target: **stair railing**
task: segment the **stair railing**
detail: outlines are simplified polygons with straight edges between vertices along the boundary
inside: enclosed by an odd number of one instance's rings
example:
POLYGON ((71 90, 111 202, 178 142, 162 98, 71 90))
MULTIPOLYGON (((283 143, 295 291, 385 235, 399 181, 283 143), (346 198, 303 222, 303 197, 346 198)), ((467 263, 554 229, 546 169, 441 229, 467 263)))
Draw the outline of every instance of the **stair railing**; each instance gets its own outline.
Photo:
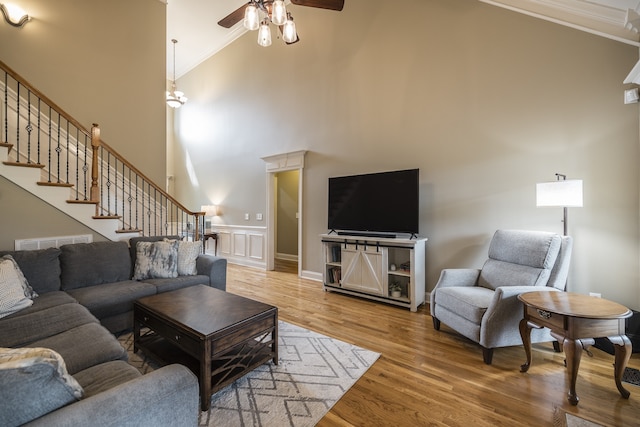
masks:
POLYGON ((177 235, 194 240, 200 239, 204 225, 204 212, 193 212, 186 208, 101 139, 99 126, 94 123, 91 132, 0 60, 0 145, 10 148, 7 165, 38 168, 43 171, 38 185, 68 187, 72 190, 69 203, 87 203, 96 205, 95 219, 114 218, 119 220, 119 232, 138 232, 144 236, 177 235))

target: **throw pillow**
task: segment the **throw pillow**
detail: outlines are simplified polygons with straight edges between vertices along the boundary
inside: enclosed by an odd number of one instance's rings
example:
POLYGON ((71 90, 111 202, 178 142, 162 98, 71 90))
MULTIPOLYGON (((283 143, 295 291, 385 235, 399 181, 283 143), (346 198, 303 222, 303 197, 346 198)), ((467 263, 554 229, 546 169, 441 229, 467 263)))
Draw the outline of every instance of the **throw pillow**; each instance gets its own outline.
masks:
POLYGON ((136 245, 136 262, 133 280, 143 280, 151 278, 174 278, 178 276, 177 265, 178 267, 178 242, 168 242, 161 241, 157 242, 138 242, 136 245))
POLYGON ((0 396, 3 406, 13 410, 0 412, 0 425, 19 425, 30 421, 68 404, 81 399, 83 395, 83 389, 75 379, 68 374, 64 361, 58 353, 50 349, 44 348, 0 348, 0 396))
POLYGON ((9 255, 5 255, 0 260, 0 318, 5 317, 16 312, 32 305, 33 300, 37 295, 28 283, 14 259, 9 255))
MULTIPOLYGON (((202 250, 202 243, 198 241, 178 241, 178 275, 197 275, 196 261, 202 250)), ((163 240, 167 242, 175 242, 175 240, 167 239, 163 240)))

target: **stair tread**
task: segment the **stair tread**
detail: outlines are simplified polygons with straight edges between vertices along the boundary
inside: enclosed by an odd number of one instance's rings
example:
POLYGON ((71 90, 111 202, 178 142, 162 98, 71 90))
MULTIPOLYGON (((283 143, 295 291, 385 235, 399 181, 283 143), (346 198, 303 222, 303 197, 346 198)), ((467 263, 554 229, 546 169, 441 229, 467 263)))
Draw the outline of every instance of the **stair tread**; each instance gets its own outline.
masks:
POLYGON ((95 215, 91 217, 94 219, 120 219, 123 217, 119 215, 95 215))
POLYGON ((3 161, 3 164, 10 166, 26 167, 35 168, 44 168, 45 166, 44 164, 30 163, 21 162, 3 161))
POLYGON ((99 203, 98 201, 84 200, 68 200, 65 202, 69 203, 74 204, 93 204, 97 205, 99 203))
POLYGON ((45 186, 65 187, 73 187, 74 185, 75 184, 59 182, 40 181, 36 183, 38 184, 36 185, 45 186))
POLYGON ((143 231, 140 229, 119 229, 114 232, 119 233, 139 233, 143 231))

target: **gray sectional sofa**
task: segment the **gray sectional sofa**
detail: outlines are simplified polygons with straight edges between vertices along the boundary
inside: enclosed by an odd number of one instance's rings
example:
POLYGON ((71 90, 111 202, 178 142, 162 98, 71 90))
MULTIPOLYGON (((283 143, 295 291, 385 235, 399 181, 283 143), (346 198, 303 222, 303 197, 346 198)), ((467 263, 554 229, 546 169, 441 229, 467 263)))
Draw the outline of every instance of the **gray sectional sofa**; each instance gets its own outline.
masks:
POLYGON ((58 393, 48 365, 12 370, 0 370, 0 426, 29 425, 156 426, 197 425, 199 409, 198 379, 182 365, 169 365, 145 375, 127 363, 127 354, 113 333, 131 329, 133 324, 132 310, 134 301, 142 297, 198 284, 204 284, 226 290, 226 259, 200 254, 196 261, 197 274, 166 278, 151 278, 143 280, 132 280, 136 258, 136 245, 138 241, 158 240, 158 238, 137 238, 127 242, 102 242, 69 245, 44 250, 0 252, 0 257, 7 254, 12 256, 29 284, 38 295, 31 306, 0 319, 0 347, 13 349, 42 348, 54 350, 63 358, 68 374, 81 386, 83 395, 80 399, 69 397, 67 392, 58 393))

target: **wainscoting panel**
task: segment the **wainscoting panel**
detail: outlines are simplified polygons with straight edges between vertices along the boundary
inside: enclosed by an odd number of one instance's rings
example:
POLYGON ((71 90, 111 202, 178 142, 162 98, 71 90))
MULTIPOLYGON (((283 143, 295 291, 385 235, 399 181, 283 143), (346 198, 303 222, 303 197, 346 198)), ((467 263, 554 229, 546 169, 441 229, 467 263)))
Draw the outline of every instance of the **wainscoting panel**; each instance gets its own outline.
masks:
POLYGON ((266 227, 227 225, 221 225, 217 224, 212 226, 211 231, 218 233, 218 256, 226 258, 230 264, 232 263, 266 269, 266 227))
POLYGON ((247 235, 249 240, 249 257, 255 260, 259 260, 263 262, 265 261, 264 256, 264 248, 265 240, 263 234, 258 234, 252 233, 247 235))
POLYGON ((241 231, 233 231, 233 255, 239 257, 246 257, 246 233, 241 231))

